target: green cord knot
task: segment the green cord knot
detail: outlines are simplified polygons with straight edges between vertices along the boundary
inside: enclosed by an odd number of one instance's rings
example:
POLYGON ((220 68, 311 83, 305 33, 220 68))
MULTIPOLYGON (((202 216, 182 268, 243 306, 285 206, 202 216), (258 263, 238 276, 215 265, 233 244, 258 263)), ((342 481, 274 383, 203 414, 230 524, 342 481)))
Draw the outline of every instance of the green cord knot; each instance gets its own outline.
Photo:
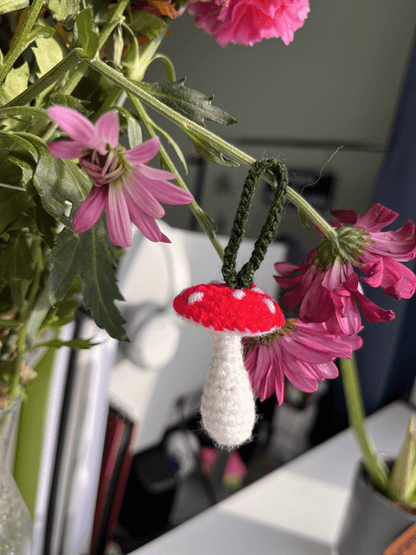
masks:
POLYGON ((253 283, 253 275, 259 267, 265 256, 268 247, 275 235, 280 221, 289 179, 286 166, 279 159, 262 159, 253 163, 246 178, 235 217, 229 241, 224 252, 224 262, 222 268, 222 275, 228 286, 236 289, 251 288, 253 283), (256 242, 249 261, 236 273, 236 260, 238 250, 244 236, 247 221, 255 191, 262 174, 269 170, 275 174, 277 179, 276 192, 265 223, 256 242))

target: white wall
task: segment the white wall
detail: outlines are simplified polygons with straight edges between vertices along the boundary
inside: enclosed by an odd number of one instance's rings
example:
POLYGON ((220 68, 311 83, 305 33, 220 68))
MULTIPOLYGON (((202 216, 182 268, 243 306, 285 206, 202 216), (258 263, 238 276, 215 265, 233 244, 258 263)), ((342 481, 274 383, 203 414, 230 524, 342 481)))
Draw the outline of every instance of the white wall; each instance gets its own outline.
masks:
MULTIPOLYGON (((381 167, 390 136, 412 45, 416 18, 416 2, 409 0, 351 0, 344 2, 333 0, 314 0, 304 27, 296 32, 294 41, 286 47, 280 39, 266 40, 249 48, 231 44, 222 49, 211 37, 195 27, 189 15, 185 13, 171 25, 173 34, 165 38, 161 49, 174 61, 178 78, 188 77, 186 85, 209 95, 215 94, 214 104, 229 112, 239 123, 228 128, 208 123, 209 128, 232 142, 244 139, 258 139, 260 147, 242 147, 256 157, 281 155, 291 169, 321 169, 335 151, 337 145, 346 145, 324 169, 335 172, 338 179, 332 208, 353 208, 362 213, 368 208, 376 178, 381 167), (285 141, 320 141, 331 145, 320 149, 286 147, 285 141), (359 143, 372 149, 366 153, 347 149, 348 143, 359 143), (269 141, 276 141, 275 147, 269 141)), ((203 206, 213 218, 231 218, 246 170, 222 169, 211 165, 203 206), (220 200, 214 199, 209 185, 224 178, 229 186, 220 200)), ((302 242, 311 243, 316 241, 313 232, 298 231, 298 220, 294 210, 290 210, 282 228, 283 232, 298 235, 302 242)), ((160 62, 156 62, 145 78, 149 81, 165 80, 160 62)), ((166 126, 187 150, 190 143, 174 128, 166 126)), ((175 218, 176 210, 168 212, 169 222, 180 226, 184 217, 175 218)), ((188 180, 191 187, 196 174, 191 171, 188 180)), ((228 233, 231 221, 219 227, 228 233)), ((258 231, 255 223, 251 234, 258 231)))

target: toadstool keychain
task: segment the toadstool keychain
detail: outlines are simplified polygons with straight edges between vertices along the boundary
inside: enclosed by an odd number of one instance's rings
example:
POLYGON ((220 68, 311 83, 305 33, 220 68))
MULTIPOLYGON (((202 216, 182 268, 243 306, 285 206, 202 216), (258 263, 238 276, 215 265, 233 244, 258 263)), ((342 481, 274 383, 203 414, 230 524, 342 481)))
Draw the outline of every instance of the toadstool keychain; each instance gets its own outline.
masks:
POLYGON ((289 177, 286 168, 278 159, 262 159, 252 164, 245 182, 228 244, 225 249, 222 273, 225 283, 212 283, 196 285, 185 290, 174 299, 173 308, 183 318, 192 324, 207 328, 213 342, 214 352, 201 403, 202 422, 206 430, 218 445, 233 448, 251 439, 256 418, 254 397, 248 374, 245 368, 241 340, 245 336, 255 337, 273 332, 284 324, 285 320, 278 303, 253 284, 253 274, 260 266, 279 223, 289 177), (261 174, 269 169, 278 176, 277 189, 267 218, 253 249, 250 259, 237 274, 235 267, 238 249, 242 241, 254 193, 261 174))

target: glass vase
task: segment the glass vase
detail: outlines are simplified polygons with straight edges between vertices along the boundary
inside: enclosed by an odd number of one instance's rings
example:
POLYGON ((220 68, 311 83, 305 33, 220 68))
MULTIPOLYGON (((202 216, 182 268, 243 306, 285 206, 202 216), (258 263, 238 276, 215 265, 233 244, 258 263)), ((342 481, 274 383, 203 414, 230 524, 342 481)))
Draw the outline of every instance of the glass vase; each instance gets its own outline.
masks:
POLYGON ((31 549, 32 524, 30 515, 14 479, 12 473, 14 461, 19 415, 22 399, 18 396, 7 408, 0 410, 0 555, 30 555, 31 549))

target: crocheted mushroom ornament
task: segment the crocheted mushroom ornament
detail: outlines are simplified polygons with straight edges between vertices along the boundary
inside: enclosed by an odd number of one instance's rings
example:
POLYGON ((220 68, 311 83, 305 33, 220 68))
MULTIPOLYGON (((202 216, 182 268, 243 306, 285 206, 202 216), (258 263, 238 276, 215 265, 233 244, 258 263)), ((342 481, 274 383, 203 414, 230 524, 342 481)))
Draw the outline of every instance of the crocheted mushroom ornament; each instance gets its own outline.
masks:
POLYGON ((280 219, 288 183, 288 172, 283 163, 277 159, 262 159, 253 163, 245 180, 228 243, 224 251, 222 273, 225 283, 200 284, 187 289, 174 299, 173 308, 181 316, 193 324, 207 328, 214 345, 214 352, 201 404, 202 421, 207 431, 218 444, 232 449, 250 439, 256 418, 254 396, 244 362, 241 338, 245 336, 261 336, 272 332, 283 325, 285 320, 281 310, 277 303, 262 290, 253 285, 253 275, 259 267, 274 236, 280 219), (237 274, 236 267, 237 252, 242 241, 254 193, 260 178, 267 171, 271 171, 276 175, 275 194, 266 219, 249 260, 237 274))
POLYGON ((256 418, 254 397, 248 375, 244 365, 241 338, 245 336, 258 336, 273 332, 284 324, 285 319, 278 304, 262 290, 254 286, 241 289, 234 289, 223 283, 199 284, 187 289, 174 299, 173 308, 179 315, 195 325, 207 328, 214 345, 214 352, 201 404, 201 413, 204 426, 216 443, 231 448, 239 445, 250 439, 256 418))

